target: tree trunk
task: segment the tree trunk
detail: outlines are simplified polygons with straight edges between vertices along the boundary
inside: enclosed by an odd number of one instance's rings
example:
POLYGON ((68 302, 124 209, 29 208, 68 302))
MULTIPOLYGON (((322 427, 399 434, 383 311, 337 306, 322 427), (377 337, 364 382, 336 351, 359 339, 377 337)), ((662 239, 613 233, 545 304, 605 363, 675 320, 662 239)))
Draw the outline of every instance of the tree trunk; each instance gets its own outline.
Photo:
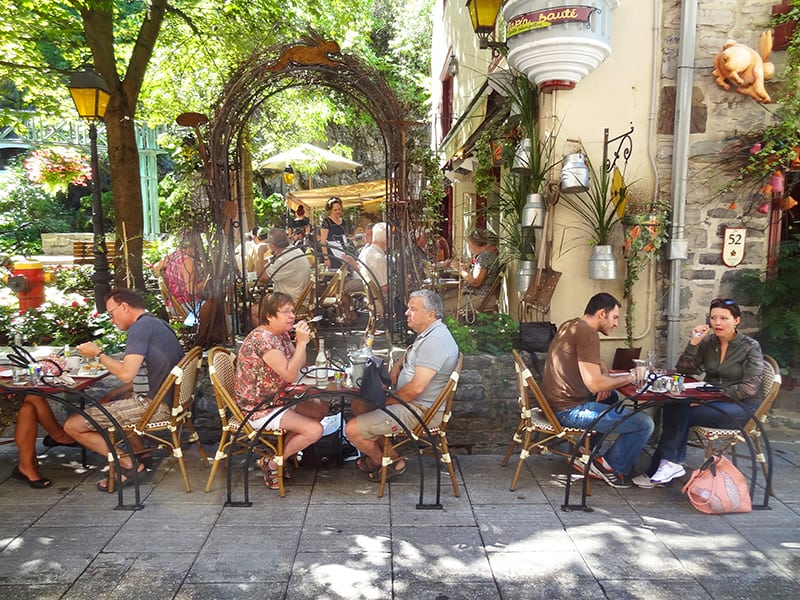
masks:
POLYGON ((139 160, 134 123, 132 119, 125 118, 124 99, 118 92, 111 96, 105 120, 108 142, 109 161, 114 203, 114 217, 116 233, 116 257, 114 282, 116 286, 144 289, 144 281, 142 267, 143 217, 139 160))
POLYGON ((116 244, 115 285, 143 289, 142 256, 143 217, 139 157, 136 141, 134 118, 137 100, 143 81, 167 8, 167 0, 151 0, 147 6, 128 65, 119 74, 115 48, 113 5, 106 2, 89 2, 79 8, 87 43, 91 50, 95 68, 104 79, 111 93, 105 117, 117 239, 116 244), (121 247, 125 237, 125 250, 121 247))

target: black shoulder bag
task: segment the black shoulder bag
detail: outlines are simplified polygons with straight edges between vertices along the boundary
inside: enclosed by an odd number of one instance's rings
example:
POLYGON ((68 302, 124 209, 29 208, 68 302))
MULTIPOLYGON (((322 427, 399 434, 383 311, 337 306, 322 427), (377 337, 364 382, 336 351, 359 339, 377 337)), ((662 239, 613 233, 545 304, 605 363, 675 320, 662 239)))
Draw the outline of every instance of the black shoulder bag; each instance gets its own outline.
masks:
POLYGON ((380 357, 372 356, 367 359, 359 390, 359 396, 379 408, 385 407, 387 395, 386 386, 391 385, 391 379, 389 374, 380 357))

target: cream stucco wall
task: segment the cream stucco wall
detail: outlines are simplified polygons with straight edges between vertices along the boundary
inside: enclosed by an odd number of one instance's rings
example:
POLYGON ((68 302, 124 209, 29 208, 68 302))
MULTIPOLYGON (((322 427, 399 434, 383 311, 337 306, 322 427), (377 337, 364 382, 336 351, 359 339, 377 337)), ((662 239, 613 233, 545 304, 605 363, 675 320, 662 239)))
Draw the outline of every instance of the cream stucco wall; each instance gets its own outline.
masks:
MULTIPOLYGON (((572 91, 558 91, 540 96, 542 123, 546 129, 557 132, 556 150, 559 156, 574 150, 575 145, 567 140, 578 140, 594 165, 602 163, 604 129, 608 127, 610 139, 622 134, 633 126, 633 152, 626 168, 626 182, 633 183, 640 193, 652 196, 654 176, 649 147, 651 102, 653 95, 652 67, 654 52, 658 52, 658 47, 654 48, 652 3, 638 1, 622 1, 613 13, 611 39, 612 55, 593 72, 580 81, 572 91)), ((568 208, 558 205, 555 214, 554 256, 553 268, 568 275, 562 277, 553 297, 550 318, 556 324, 581 313, 587 301, 595 292, 606 291, 622 300, 622 286, 625 269, 622 257, 623 234, 618 230, 614 245, 618 276, 613 282, 588 279, 588 262, 591 249, 584 235, 576 226, 576 217, 568 208)), ((636 343, 648 349, 653 345, 651 324, 655 313, 651 273, 646 273, 634 291, 637 311, 636 343)), ((610 336, 603 340, 604 352, 609 360, 614 348, 625 344, 624 318, 620 318, 620 327, 610 336)), ((610 144, 609 155, 617 148, 617 144, 610 144)), ((617 162, 622 170, 624 161, 617 162)))
MULTIPOLYGON (((704 319, 710 297, 732 295, 733 282, 744 269, 763 273, 766 259, 768 217, 756 213, 753 199, 740 199, 738 208, 729 207, 732 198, 714 195, 731 179, 720 167, 732 145, 748 131, 762 128, 771 119, 769 109, 738 93, 717 88, 711 75, 714 57, 728 37, 756 48, 759 33, 768 27, 772 0, 697 0, 697 21, 694 25, 694 64, 684 66, 692 71, 692 120, 699 128, 689 135, 686 198, 686 227, 678 233, 687 240, 688 252, 676 280, 672 282, 668 252, 661 253, 663 261, 643 275, 633 291, 637 309, 634 334, 643 351, 656 347, 663 352, 668 291, 680 290, 679 314, 668 315, 679 322, 682 344, 690 327, 704 319), (729 226, 748 228, 748 240, 744 261, 739 267, 727 267, 721 262, 722 232, 729 226)), ((607 127, 612 138, 633 127, 633 153, 626 169, 626 180, 638 194, 655 194, 672 203, 673 133, 654 133, 659 115, 668 122, 673 118, 668 106, 660 105, 663 90, 677 86, 682 0, 622 0, 613 11, 610 42, 612 54, 572 90, 540 95, 541 121, 544 129, 557 133, 556 149, 559 156, 575 148, 568 140, 578 140, 595 164, 601 163, 603 131, 607 127)), ((438 109, 441 73, 452 51, 459 62, 459 72, 454 81, 454 118, 461 116, 490 71, 505 65, 492 63, 490 50, 479 50, 477 39, 471 30, 464 1, 438 2, 435 24, 433 80, 434 112, 438 109)), ((590 295, 605 290, 621 298, 625 267, 622 257, 622 232, 615 243, 618 277, 613 281, 596 281, 588 278, 589 245, 575 227, 575 216, 561 205, 555 209, 555 249, 553 267, 563 274, 552 300, 549 320, 558 323, 581 313, 590 295)), ((456 248, 462 235, 459 208, 474 190, 468 181, 457 181, 454 186, 456 248)), ((603 342, 603 354, 609 361, 615 347, 626 345, 622 319, 618 330, 603 342)), ((777 51, 771 58, 777 69, 776 81, 766 85, 775 100, 785 56, 777 51)), ((744 307, 744 330, 753 329, 757 307, 744 307)), ((518 296, 511 296, 509 313, 515 316, 518 296)))

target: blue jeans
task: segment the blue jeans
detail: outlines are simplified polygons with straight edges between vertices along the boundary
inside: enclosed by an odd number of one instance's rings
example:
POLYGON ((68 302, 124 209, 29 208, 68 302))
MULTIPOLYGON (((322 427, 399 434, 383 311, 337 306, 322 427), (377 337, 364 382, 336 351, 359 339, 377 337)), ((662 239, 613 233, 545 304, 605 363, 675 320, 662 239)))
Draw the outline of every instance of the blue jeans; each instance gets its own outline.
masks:
MULTIPOLYGON (((622 421, 625 416, 631 413, 631 409, 612 409, 594 425, 594 430, 601 433, 605 433, 612 430, 618 437, 603 455, 606 461, 615 471, 624 475, 630 474, 641 451, 651 436, 654 429, 654 424, 652 418, 644 412, 639 412, 622 421)), ((561 410, 555 414, 562 425, 577 428, 586 428, 604 411, 610 407, 606 404, 590 401, 569 409, 561 410)))
POLYGON ((656 454, 660 457, 675 463, 682 463, 686 460, 688 438, 691 427, 697 425, 719 428, 737 428, 745 424, 752 417, 752 411, 757 407, 757 403, 746 403, 742 405, 732 402, 719 401, 691 406, 689 403, 677 403, 665 405, 662 410, 662 432, 656 454))

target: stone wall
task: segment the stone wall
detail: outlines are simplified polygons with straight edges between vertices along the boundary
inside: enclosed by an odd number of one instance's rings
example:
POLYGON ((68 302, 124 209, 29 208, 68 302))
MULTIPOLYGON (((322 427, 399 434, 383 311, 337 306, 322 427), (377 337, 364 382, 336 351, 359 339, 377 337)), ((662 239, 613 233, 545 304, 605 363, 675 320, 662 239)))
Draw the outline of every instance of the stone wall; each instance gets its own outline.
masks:
POLYGON ((43 254, 50 256, 72 256, 73 252, 73 242, 77 241, 88 242, 93 242, 93 233, 82 233, 73 232, 69 233, 41 233, 43 254))
POLYGON ((469 452, 482 453, 495 452, 507 446, 519 421, 516 378, 513 359, 510 354, 498 356, 482 354, 465 356, 453 405, 452 418, 448 430, 448 441, 455 452, 460 452, 462 448, 469 452))
MULTIPOLYGON (((737 169, 748 156, 748 132, 763 129, 771 120, 775 105, 762 105, 734 90, 726 91, 717 86, 711 73, 714 58, 729 38, 753 48, 758 48, 759 34, 768 28, 773 0, 729 0, 723 3, 700 2, 698 8, 691 116, 689 166, 684 235, 688 241, 689 257, 682 264, 680 285, 681 299, 682 345, 690 328, 705 319, 710 299, 716 297, 735 297, 735 281, 744 271, 763 272, 766 266, 768 217, 756 211, 761 201, 753 193, 758 186, 753 182, 734 191, 723 191, 737 175, 737 169), (747 241, 743 261, 737 267, 727 267, 721 262, 725 227, 743 227, 747 229, 747 241)), ((671 198, 671 172, 673 153, 674 96, 678 66, 680 0, 670 0, 663 5, 663 22, 657 146, 655 157, 659 172, 659 193, 662 198, 671 198)), ((743 311, 741 329, 749 333, 757 329, 757 306, 749 305, 746 298, 739 298, 743 311)), ((667 261, 661 261, 661 310, 666 308, 669 268, 667 261)), ((775 51, 770 58, 780 75, 785 66, 785 51, 775 51)), ((765 84, 774 101, 780 97, 780 76, 765 84)), ((662 335, 667 327, 663 315, 658 324, 662 335)))

